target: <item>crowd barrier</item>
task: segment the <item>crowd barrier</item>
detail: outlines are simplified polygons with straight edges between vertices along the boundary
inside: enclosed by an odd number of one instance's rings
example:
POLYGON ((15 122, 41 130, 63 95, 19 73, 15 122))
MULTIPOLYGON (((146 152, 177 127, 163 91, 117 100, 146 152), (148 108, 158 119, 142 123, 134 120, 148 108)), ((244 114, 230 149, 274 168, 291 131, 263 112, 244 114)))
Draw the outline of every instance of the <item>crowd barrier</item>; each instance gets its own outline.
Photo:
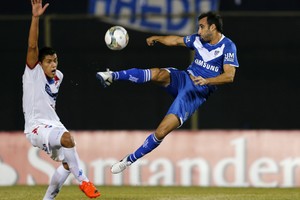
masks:
MULTIPOLYGON (((229 131, 217 130, 205 130, 193 131, 177 130, 167 136, 159 147, 132 165, 121 174, 116 175, 110 174, 110 166, 117 161, 140 146, 151 131, 70 131, 73 133, 83 169, 91 180, 97 185, 138 185, 153 186, 157 185, 180 186, 211 186, 234 187, 300 187, 300 131, 283 131, 261 130, 256 131, 236 130, 229 131)), ((0 185, 25 185, 48 184, 55 169, 59 164, 51 160, 45 152, 31 146, 22 132, 0 132, 0 185)), ((72 174, 67 180, 65 184, 77 184, 72 174)))

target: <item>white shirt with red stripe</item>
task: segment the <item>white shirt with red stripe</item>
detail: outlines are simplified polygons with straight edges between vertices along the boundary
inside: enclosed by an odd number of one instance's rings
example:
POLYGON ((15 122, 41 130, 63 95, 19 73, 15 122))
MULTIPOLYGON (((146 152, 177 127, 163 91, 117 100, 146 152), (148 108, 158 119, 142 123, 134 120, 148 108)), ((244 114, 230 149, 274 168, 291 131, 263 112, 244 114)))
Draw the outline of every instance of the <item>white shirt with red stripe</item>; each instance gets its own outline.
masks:
POLYGON ((23 109, 25 120, 25 128, 24 132, 29 133, 35 126, 43 124, 48 125, 63 126, 55 110, 56 100, 58 93, 60 85, 63 79, 63 73, 56 69, 56 76, 52 79, 48 79, 45 74, 40 64, 38 64, 32 69, 30 69, 27 64, 23 75, 23 109))

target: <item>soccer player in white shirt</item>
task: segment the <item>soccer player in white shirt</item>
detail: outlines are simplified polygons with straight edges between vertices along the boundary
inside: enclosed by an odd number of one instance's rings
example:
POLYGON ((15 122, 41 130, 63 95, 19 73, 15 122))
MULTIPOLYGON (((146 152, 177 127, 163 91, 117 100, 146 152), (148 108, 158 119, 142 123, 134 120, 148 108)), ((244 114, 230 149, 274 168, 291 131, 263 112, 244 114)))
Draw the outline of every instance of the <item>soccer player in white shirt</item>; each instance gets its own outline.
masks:
POLYGON ((25 70, 23 76, 23 109, 25 120, 25 128, 24 133, 33 146, 37 147, 45 151, 54 160, 63 163, 56 170, 53 176, 43 199, 46 200, 54 199, 59 192, 63 184, 71 172, 78 181, 80 189, 90 198, 100 197, 100 193, 84 174, 79 162, 79 158, 75 146, 75 142, 72 136, 60 121, 55 109, 56 100, 60 85, 64 75, 57 69, 58 63, 57 53, 51 47, 46 47, 39 50, 38 46, 39 24, 39 18, 45 11, 49 4, 42 5, 42 0, 31 0, 32 10, 32 18, 29 32, 27 56, 27 60, 25 70))

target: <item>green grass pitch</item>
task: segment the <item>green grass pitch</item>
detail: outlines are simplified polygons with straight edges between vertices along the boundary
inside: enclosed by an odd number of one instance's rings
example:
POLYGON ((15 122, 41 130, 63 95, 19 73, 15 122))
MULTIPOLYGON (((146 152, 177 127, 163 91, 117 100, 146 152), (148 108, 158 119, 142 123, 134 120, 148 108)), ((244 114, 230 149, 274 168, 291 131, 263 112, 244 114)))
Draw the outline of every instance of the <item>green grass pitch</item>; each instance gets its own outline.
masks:
MULTIPOLYGON (((150 186, 146 187, 138 186, 97 186, 101 193, 101 197, 96 199, 111 200, 300 200, 300 188, 233 188, 211 187, 174 187, 158 186, 154 187, 150 186)), ((42 200, 44 193, 46 190, 47 186, 0 186, 0 200, 42 200)), ((89 199, 79 190, 78 186, 64 186, 59 194, 56 198, 56 200, 80 200, 89 199)))

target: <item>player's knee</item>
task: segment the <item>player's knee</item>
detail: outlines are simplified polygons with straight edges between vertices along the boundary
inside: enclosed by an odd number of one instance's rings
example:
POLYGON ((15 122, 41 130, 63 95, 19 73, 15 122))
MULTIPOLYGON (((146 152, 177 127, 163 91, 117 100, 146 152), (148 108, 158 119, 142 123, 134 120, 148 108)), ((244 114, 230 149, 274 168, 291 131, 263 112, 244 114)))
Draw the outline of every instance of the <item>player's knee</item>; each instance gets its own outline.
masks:
POLYGON ((151 71, 152 75, 151 80, 156 82, 163 83, 168 83, 169 81, 169 72, 163 69, 157 68, 152 68, 151 71))
POLYGON ((158 68, 152 68, 151 71, 151 80, 156 81, 157 81, 159 77, 160 69, 158 68))
POLYGON ((69 170, 69 165, 66 163, 62 163, 62 164, 64 168, 64 169, 69 170))
POLYGON ((61 140, 61 144, 62 146, 67 148, 71 148, 75 146, 75 144, 74 140, 72 136, 69 132, 65 132, 62 136, 61 140))

